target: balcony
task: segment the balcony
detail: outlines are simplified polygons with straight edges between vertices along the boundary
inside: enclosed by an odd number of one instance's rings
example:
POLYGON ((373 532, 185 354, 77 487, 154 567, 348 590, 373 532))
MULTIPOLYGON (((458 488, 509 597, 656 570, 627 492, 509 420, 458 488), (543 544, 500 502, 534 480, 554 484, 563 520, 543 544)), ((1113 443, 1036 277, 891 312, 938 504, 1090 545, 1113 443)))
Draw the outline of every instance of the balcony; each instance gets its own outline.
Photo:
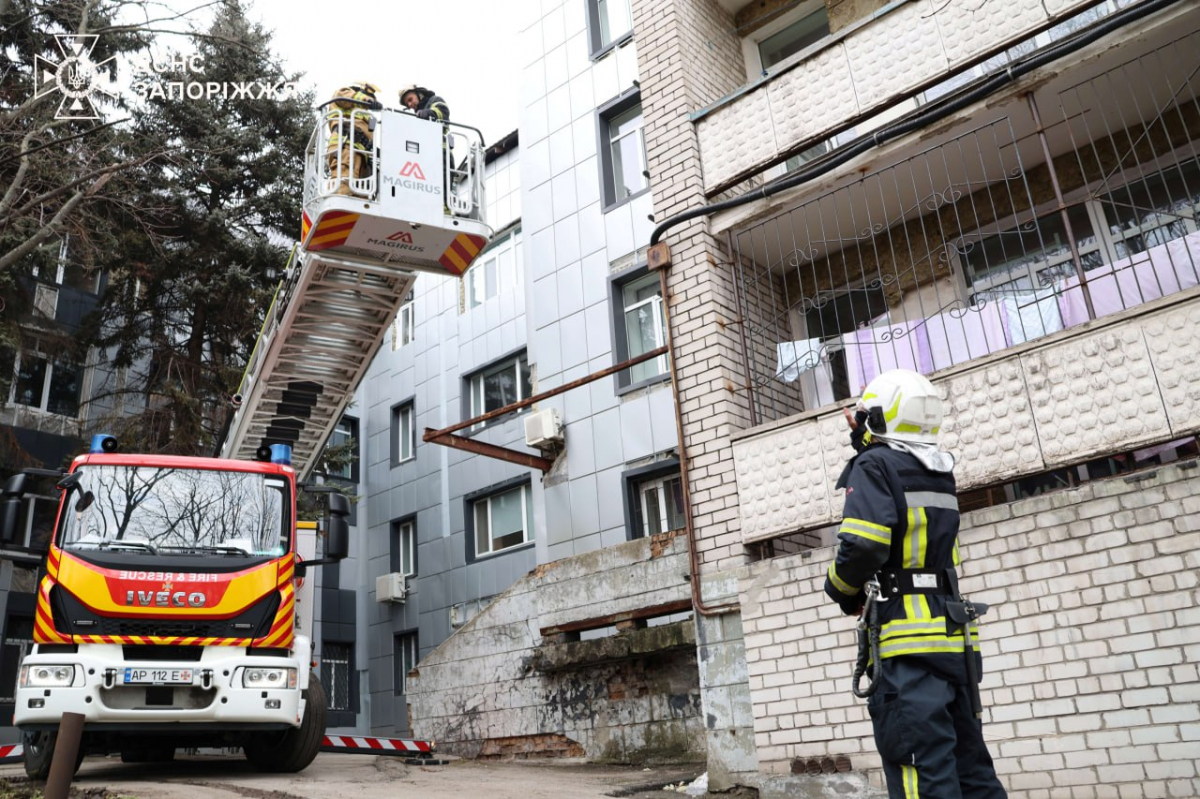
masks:
POLYGON ((1200 392, 1193 385, 1200 325, 1200 11, 1179 7, 1137 31, 1122 31, 1119 42, 1100 42, 1046 79, 999 97, 877 157, 869 171, 842 170, 839 181, 811 191, 774 216, 729 234, 740 317, 744 383, 754 426, 733 438, 744 541, 758 541, 831 524, 840 514, 841 498, 832 486, 850 452, 840 409, 880 372, 900 366, 931 375, 947 402, 942 444, 957 455, 960 490, 991 486, 1111 454, 1140 450, 1144 455, 1200 431, 1200 392))
MULTIPOLYGON (((884 110, 902 100, 915 105, 921 93, 963 72, 969 80, 971 68, 1048 29, 1052 38, 1130 4, 1129 0, 1007 0, 1003 2, 971 3, 928 0, 899 0, 819 41, 775 66, 771 73, 694 115, 700 146, 706 193, 712 196, 884 110)), ((1042 46, 1038 41, 1021 46, 1042 46)))

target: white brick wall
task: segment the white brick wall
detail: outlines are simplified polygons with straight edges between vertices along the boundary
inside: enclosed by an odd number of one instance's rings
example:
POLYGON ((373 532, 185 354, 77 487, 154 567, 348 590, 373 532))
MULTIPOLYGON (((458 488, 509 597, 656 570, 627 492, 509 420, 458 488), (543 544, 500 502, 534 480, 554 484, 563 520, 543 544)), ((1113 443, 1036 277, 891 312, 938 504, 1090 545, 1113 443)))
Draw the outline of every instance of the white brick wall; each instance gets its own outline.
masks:
MULTIPOLYGON (((1200 413, 1186 413, 1190 402, 1177 387, 1187 384, 1195 392, 1193 364, 1181 362, 1172 355, 1178 349, 1195 349, 1177 342, 1200 340, 1200 288, 1193 288, 1083 326, 1072 328, 1008 350, 1004 354, 941 370, 931 377, 946 399, 947 417, 940 442, 959 459, 956 476, 960 489, 990 485, 1114 452, 1119 452, 1200 432, 1200 413), (1108 361, 1119 348, 1128 353, 1117 369, 1108 361), (1091 412, 1096 397, 1103 398, 1104 414, 1091 412), (1004 428, 997 422, 1007 416, 1004 428)), ((851 452, 840 407, 813 417, 787 419, 736 435, 733 446, 740 501, 741 531, 748 542, 834 522, 840 515, 842 495, 832 487, 851 452)), ((1114 566, 1143 557, 1152 549, 1156 528, 1148 513, 1166 500, 1161 491, 1141 497, 1125 497, 1119 505, 1109 501, 1093 513, 1103 517, 1115 513, 1112 526, 1095 531, 1129 536, 1133 545, 1114 566), (1124 532, 1136 520, 1137 529, 1124 532)), ((1051 509, 1037 525, 1058 524, 1066 517, 1051 509)), ((1064 550, 1078 550, 1083 542, 1062 543, 1064 550)), ((1097 541, 1090 541, 1089 550, 1102 548, 1097 541)))
MULTIPOLYGON (((1200 468, 1189 462, 1159 469, 1151 478, 1132 481, 1120 477, 964 515, 961 536, 963 591, 993 607, 983 622, 985 735, 1011 799, 1200 796, 1200 542, 1200 468)), ((760 769, 786 773, 792 759, 848 754, 855 770, 878 768, 866 706, 849 693, 855 649, 854 624, 820 593, 832 547, 753 564, 743 570, 740 585, 746 653, 760 769)))

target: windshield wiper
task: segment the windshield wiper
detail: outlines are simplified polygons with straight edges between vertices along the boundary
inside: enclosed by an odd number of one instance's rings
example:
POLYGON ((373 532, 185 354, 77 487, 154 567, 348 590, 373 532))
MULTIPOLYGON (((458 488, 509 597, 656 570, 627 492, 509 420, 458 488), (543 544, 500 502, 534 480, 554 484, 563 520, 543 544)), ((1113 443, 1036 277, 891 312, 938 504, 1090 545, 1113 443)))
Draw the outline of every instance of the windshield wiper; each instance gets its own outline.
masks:
POLYGON ((234 554, 246 557, 250 557, 251 553, 239 547, 223 545, 206 545, 192 548, 202 552, 211 552, 219 554, 234 554))
POLYGON ((142 551, 157 555, 158 553, 157 549, 148 543, 122 540, 108 540, 97 543, 97 549, 121 549, 131 551, 142 551))

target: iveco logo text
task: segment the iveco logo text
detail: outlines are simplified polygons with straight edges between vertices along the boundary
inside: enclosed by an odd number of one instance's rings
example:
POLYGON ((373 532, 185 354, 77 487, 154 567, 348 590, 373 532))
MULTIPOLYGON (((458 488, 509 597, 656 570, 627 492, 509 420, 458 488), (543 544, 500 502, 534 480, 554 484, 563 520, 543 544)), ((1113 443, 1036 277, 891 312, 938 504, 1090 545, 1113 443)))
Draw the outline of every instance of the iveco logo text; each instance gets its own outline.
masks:
POLYGON ((195 608, 205 606, 207 600, 205 594, 201 592, 167 591, 141 591, 127 590, 126 595, 126 604, 130 606, 181 607, 191 607, 195 608))

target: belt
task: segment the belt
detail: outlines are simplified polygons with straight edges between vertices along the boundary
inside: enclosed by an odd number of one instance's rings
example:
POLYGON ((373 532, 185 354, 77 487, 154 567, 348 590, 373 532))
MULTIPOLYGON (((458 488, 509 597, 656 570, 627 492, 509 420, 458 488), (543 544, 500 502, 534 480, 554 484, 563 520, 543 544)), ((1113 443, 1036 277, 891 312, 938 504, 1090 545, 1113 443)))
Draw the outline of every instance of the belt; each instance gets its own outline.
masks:
POLYGON ((953 594, 946 573, 946 569, 931 570, 917 569, 884 569, 879 572, 880 596, 884 600, 907 594, 938 595, 949 596, 953 594))

